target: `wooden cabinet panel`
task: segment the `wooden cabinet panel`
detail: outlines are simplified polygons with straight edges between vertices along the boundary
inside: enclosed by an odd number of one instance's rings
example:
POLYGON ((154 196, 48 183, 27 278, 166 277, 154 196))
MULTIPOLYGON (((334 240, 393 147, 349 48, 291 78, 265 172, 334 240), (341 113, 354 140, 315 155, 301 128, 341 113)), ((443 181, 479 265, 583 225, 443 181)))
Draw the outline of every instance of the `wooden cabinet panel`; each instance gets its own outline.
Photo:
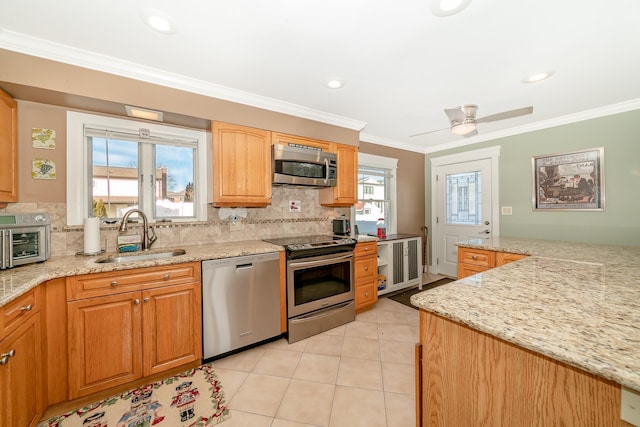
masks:
POLYGON ((272 175, 271 170, 271 132, 265 130, 257 129, 218 122, 213 122, 212 130, 213 146, 213 206, 252 207, 263 207, 271 204, 272 175))
POLYGON ((285 134, 276 132, 272 132, 271 137, 271 144, 280 144, 284 145, 293 144, 306 146, 311 147, 319 148, 324 151, 332 151, 331 148, 332 143, 325 141, 314 139, 298 136, 285 134))
POLYGON ((101 273, 67 278, 68 298, 84 297, 67 302, 69 395, 72 399, 128 382, 192 362, 200 360, 202 356, 201 327, 201 298, 200 263, 194 262, 168 266, 135 269, 122 272, 101 273), (114 280, 119 283, 115 290, 111 284, 114 280), (125 293, 121 289, 135 289, 125 293))
POLYGON ((37 287, 32 290, 22 295, 15 300, 6 304, 2 309, 2 316, 0 316, 0 337, 5 336, 12 331, 25 320, 40 310, 42 302, 41 301, 41 291, 40 287, 37 287))
POLYGON ((486 250, 463 248, 458 248, 458 262, 471 265, 486 267, 491 268, 495 267, 495 252, 486 250))
POLYGON ((498 252, 496 255, 496 266, 501 266, 505 264, 519 260, 527 257, 527 255, 518 254, 502 252, 498 252))
POLYGON ((0 157, 0 208, 6 207, 7 202, 17 202, 18 198, 17 149, 17 105, 15 100, 0 88, 0 153, 3 153, 0 157))
POLYGON ((200 263, 185 263, 173 266, 169 266, 133 269, 132 270, 74 276, 67 279, 67 291, 69 300, 73 300, 113 294, 153 287, 192 282, 200 279, 200 263))
POLYGON ((0 342, 0 352, 3 356, 0 360, 0 386, 3 390, 0 394, 0 426, 36 426, 43 412, 43 391, 41 349, 41 332, 40 313, 36 313, 22 323, 10 334, 0 342))
POLYGON ((144 375, 146 376, 201 359, 202 358, 201 341, 201 287, 193 284, 183 284, 155 289, 143 292, 143 323, 144 375))
POLYGON ((72 399, 128 382, 142 377, 142 359, 141 346, 142 332, 141 323, 140 292, 130 292, 117 295, 85 299, 68 303, 69 373, 69 397, 72 399))
POLYGON ((357 184, 358 154, 357 147, 353 146, 339 144, 335 144, 333 149, 337 156, 337 185, 332 188, 320 189, 320 203, 324 206, 353 206, 357 201, 357 184))
POLYGON ((417 413, 421 415, 421 425, 426 426, 534 426, 631 426, 620 419, 620 385, 506 342, 426 311, 420 309, 420 341, 422 348, 421 373, 421 397, 417 413))
POLYGON ((377 280, 378 276, 377 269, 377 246, 376 242, 364 242, 356 244, 354 252, 354 270, 355 292, 355 300, 356 310, 360 311, 372 307, 377 301, 377 280))

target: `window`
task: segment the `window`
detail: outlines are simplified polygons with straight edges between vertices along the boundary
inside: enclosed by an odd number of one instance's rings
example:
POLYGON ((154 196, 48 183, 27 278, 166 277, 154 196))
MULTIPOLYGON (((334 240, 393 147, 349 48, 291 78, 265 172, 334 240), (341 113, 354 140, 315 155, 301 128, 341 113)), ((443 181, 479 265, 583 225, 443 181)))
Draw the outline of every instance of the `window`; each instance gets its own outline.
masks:
POLYGON ((81 224, 85 217, 93 216, 111 219, 121 218, 129 209, 141 209, 151 221, 165 219, 180 221, 206 220, 206 132, 171 127, 166 125, 69 112, 68 116, 67 179, 68 225, 81 224))
POLYGON ((397 166, 397 159, 371 155, 364 153, 359 153, 358 178, 358 201, 352 213, 360 234, 376 234, 378 221, 382 218, 388 234, 395 234, 397 229, 396 212, 396 182, 395 178, 397 166))

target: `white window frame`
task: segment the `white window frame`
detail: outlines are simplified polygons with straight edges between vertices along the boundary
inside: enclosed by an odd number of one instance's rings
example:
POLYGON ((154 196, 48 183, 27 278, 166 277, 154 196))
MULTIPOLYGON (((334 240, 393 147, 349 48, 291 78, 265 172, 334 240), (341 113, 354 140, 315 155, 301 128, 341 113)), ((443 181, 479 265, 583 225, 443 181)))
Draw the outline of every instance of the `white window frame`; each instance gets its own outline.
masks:
MULTIPOLYGON (((140 128, 149 129, 151 133, 169 134, 181 138, 198 141, 196 149, 194 179, 196 186, 196 196, 197 204, 194 208, 194 218, 172 218, 172 222, 207 221, 207 200, 208 192, 207 165, 208 141, 207 132, 198 130, 174 127, 169 125, 144 122, 133 120, 68 111, 67 116, 67 148, 66 152, 67 164, 66 182, 67 198, 67 225, 81 225, 87 216, 86 208, 88 204, 88 145, 85 140, 84 131, 85 126, 95 128, 127 129, 136 134, 140 128)), ((150 216, 149 222, 155 222, 150 216)))
MULTIPOLYGON (((371 167, 389 169, 392 176, 388 179, 389 189, 389 200, 388 225, 387 234, 397 234, 397 167, 398 159, 370 154, 360 152, 358 155, 358 166, 362 165, 371 167)), ((351 216, 354 226, 356 223, 356 219, 355 204, 351 209, 351 216)))

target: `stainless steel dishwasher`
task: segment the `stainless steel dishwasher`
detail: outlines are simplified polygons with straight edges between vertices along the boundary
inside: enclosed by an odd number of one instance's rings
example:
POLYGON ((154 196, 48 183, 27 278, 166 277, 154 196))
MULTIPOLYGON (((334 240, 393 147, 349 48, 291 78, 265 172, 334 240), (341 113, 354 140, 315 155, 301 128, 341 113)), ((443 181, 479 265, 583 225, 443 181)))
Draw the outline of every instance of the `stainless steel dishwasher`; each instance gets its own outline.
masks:
POLYGON ((280 288, 279 253, 272 253, 212 260, 202 262, 203 330, 203 359, 209 359, 280 335, 280 288))

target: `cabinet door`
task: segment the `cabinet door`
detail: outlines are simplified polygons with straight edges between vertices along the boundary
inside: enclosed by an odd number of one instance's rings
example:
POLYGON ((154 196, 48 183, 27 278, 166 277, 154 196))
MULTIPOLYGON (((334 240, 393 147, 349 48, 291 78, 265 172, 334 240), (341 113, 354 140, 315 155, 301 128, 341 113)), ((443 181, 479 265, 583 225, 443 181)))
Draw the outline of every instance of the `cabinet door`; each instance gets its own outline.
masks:
POLYGON ((358 160, 357 147, 339 144, 336 144, 335 149, 337 157, 337 173, 338 177, 336 186, 332 188, 322 189, 320 196, 321 205, 326 206, 353 206, 357 201, 357 178, 358 160))
POLYGON ((201 359, 202 355, 201 344, 201 292, 200 283, 193 283, 163 287, 143 292, 143 324, 144 372, 145 376, 201 359))
POLYGON ((40 313, 37 313, 0 342, 0 352, 3 356, 0 363, 0 386, 2 390, 0 397, 0 426, 36 426, 43 412, 42 401, 43 384, 42 377, 40 313))
POLYGON ((496 255, 496 266, 501 266, 505 264, 519 260, 528 256, 526 255, 518 254, 502 252, 498 252, 496 255))
POLYGON ((271 173, 271 144, 269 131, 222 123, 214 121, 212 134, 213 140, 213 190, 214 206, 229 206, 262 207, 271 203, 272 178, 271 173))
POLYGON ((14 99, 0 89, 0 153, 3 153, 0 157, 0 207, 5 207, 7 202, 15 202, 18 200, 17 195, 18 188, 17 181, 17 105, 14 99))
POLYGON ((141 328, 141 292, 130 292, 112 296, 98 297, 75 301, 68 303, 69 377, 69 397, 72 399, 137 379, 142 377, 141 328))

